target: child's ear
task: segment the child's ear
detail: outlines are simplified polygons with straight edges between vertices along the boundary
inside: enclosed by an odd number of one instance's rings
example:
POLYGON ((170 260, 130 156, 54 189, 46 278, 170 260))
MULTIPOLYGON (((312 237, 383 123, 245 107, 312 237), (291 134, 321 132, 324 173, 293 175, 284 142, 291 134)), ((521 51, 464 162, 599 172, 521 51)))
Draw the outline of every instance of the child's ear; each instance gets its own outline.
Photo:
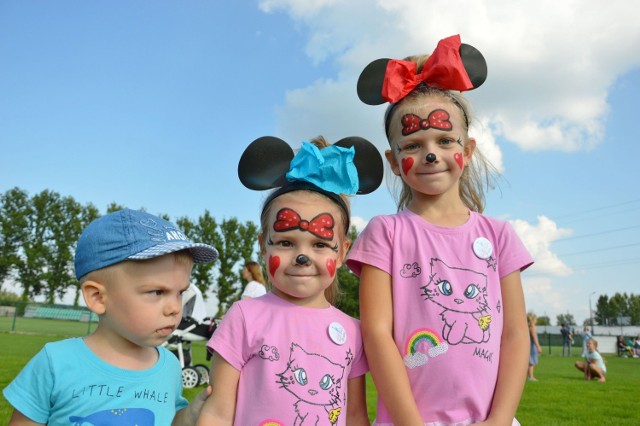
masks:
POLYGON ((104 314, 106 311, 106 294, 104 285, 95 281, 87 280, 81 286, 83 297, 88 308, 93 312, 98 315, 104 314))
POLYGON ((475 138, 469 138, 465 144, 463 150, 463 152, 465 160, 465 164, 468 165, 471 161, 473 155, 475 151, 476 146, 476 142, 475 138))
POLYGON ((385 152, 385 156, 390 166, 392 171, 396 176, 400 176, 400 169, 398 163, 397 158, 394 153, 390 150, 386 150, 385 152))
POLYGON ((337 262, 337 267, 339 267, 343 265, 347 255, 352 242, 348 239, 345 239, 342 244, 341 250, 339 250, 337 262))

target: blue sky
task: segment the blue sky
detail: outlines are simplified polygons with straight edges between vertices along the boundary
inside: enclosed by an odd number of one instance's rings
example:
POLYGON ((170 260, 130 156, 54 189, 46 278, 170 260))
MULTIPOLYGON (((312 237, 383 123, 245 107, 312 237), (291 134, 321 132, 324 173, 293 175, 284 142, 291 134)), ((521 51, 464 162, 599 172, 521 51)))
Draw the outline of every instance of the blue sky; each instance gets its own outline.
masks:
MULTIPOLYGON (((635 6, 627 2, 566 1, 448 1, 445 7, 434 1, 309 0, 73 1, 36 2, 0 0, 0 193, 17 186, 34 194, 48 188, 104 210, 110 202, 170 215, 197 217, 207 209, 216 217, 256 221, 263 194, 245 189, 237 180, 236 163, 247 144, 264 135, 275 135, 298 147, 301 141, 322 134, 332 141, 351 135, 365 136, 383 151, 386 147, 381 120, 384 107, 367 107, 356 98, 355 84, 360 71, 373 59, 431 52, 439 39, 456 33, 483 52, 490 68, 487 83, 469 94, 478 124, 472 131, 483 151, 503 173, 500 188, 489 195, 486 214, 511 221, 538 263, 522 276, 529 310, 552 317, 569 311, 579 322, 589 316, 589 297, 595 306, 598 295, 624 291, 640 294, 640 169, 637 165, 640 151, 635 124, 640 106, 640 33, 635 6)), ((363 226, 372 216, 396 211, 392 197, 384 185, 372 194, 353 199, 354 223, 363 226)))

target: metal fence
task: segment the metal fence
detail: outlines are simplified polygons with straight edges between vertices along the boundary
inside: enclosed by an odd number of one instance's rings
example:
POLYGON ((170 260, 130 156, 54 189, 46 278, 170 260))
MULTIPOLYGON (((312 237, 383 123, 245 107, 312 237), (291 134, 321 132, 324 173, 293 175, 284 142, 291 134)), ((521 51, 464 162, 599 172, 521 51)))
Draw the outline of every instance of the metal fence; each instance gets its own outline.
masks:
POLYGON ((27 302, 17 302, 0 306, 0 331, 15 332, 25 332, 71 336, 78 336, 90 334, 97 325, 98 319, 95 314, 85 307, 27 302))

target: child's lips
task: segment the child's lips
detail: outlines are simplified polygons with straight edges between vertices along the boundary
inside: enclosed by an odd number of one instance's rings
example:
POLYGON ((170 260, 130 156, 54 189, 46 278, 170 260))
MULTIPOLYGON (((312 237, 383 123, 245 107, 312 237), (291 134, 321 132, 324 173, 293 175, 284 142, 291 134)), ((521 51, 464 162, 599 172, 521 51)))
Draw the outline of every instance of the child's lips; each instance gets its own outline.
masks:
POLYGON ((175 330, 175 326, 168 326, 158 329, 157 331, 159 334, 165 337, 168 336, 175 330))

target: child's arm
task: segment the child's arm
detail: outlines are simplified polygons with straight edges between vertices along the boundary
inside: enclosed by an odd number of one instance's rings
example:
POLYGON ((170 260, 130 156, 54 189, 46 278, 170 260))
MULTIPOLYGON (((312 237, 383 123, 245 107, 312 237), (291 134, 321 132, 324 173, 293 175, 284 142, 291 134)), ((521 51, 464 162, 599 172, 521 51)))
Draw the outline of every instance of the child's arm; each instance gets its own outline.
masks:
POLYGON ((503 330, 500 351, 498 377, 491 409, 486 424, 511 425, 518 407, 525 383, 529 354, 529 339, 524 298, 520 275, 520 271, 515 271, 500 280, 501 284, 502 303, 504 312, 503 330))
POLYGON ((234 420, 240 371, 231 366, 227 361, 218 354, 214 352, 212 362, 210 379, 213 384, 213 391, 211 395, 205 402, 200 413, 197 424, 203 426, 232 425, 234 420))
POLYGON ((400 353, 395 344, 392 333, 393 327, 393 314, 391 280, 390 275, 379 269, 369 265, 363 265, 360 278, 360 298, 361 324, 364 346, 372 376, 380 396, 384 402, 395 424, 406 426, 417 425, 424 426, 411 390, 409 380, 400 353))
POLYGON ((36 426, 43 425, 42 423, 38 423, 33 421, 27 417, 23 415, 20 411, 14 409, 12 416, 7 426, 36 426))
POLYGON ((207 385, 207 388, 201 391, 188 406, 177 412, 172 422, 172 426, 195 426, 197 423, 198 417, 203 406, 207 399, 212 394, 212 387, 207 385))
POLYGON ((348 380, 347 398, 348 403, 346 416, 346 424, 350 426, 371 426, 368 417, 366 399, 366 388, 365 375, 363 375, 358 377, 348 380))

